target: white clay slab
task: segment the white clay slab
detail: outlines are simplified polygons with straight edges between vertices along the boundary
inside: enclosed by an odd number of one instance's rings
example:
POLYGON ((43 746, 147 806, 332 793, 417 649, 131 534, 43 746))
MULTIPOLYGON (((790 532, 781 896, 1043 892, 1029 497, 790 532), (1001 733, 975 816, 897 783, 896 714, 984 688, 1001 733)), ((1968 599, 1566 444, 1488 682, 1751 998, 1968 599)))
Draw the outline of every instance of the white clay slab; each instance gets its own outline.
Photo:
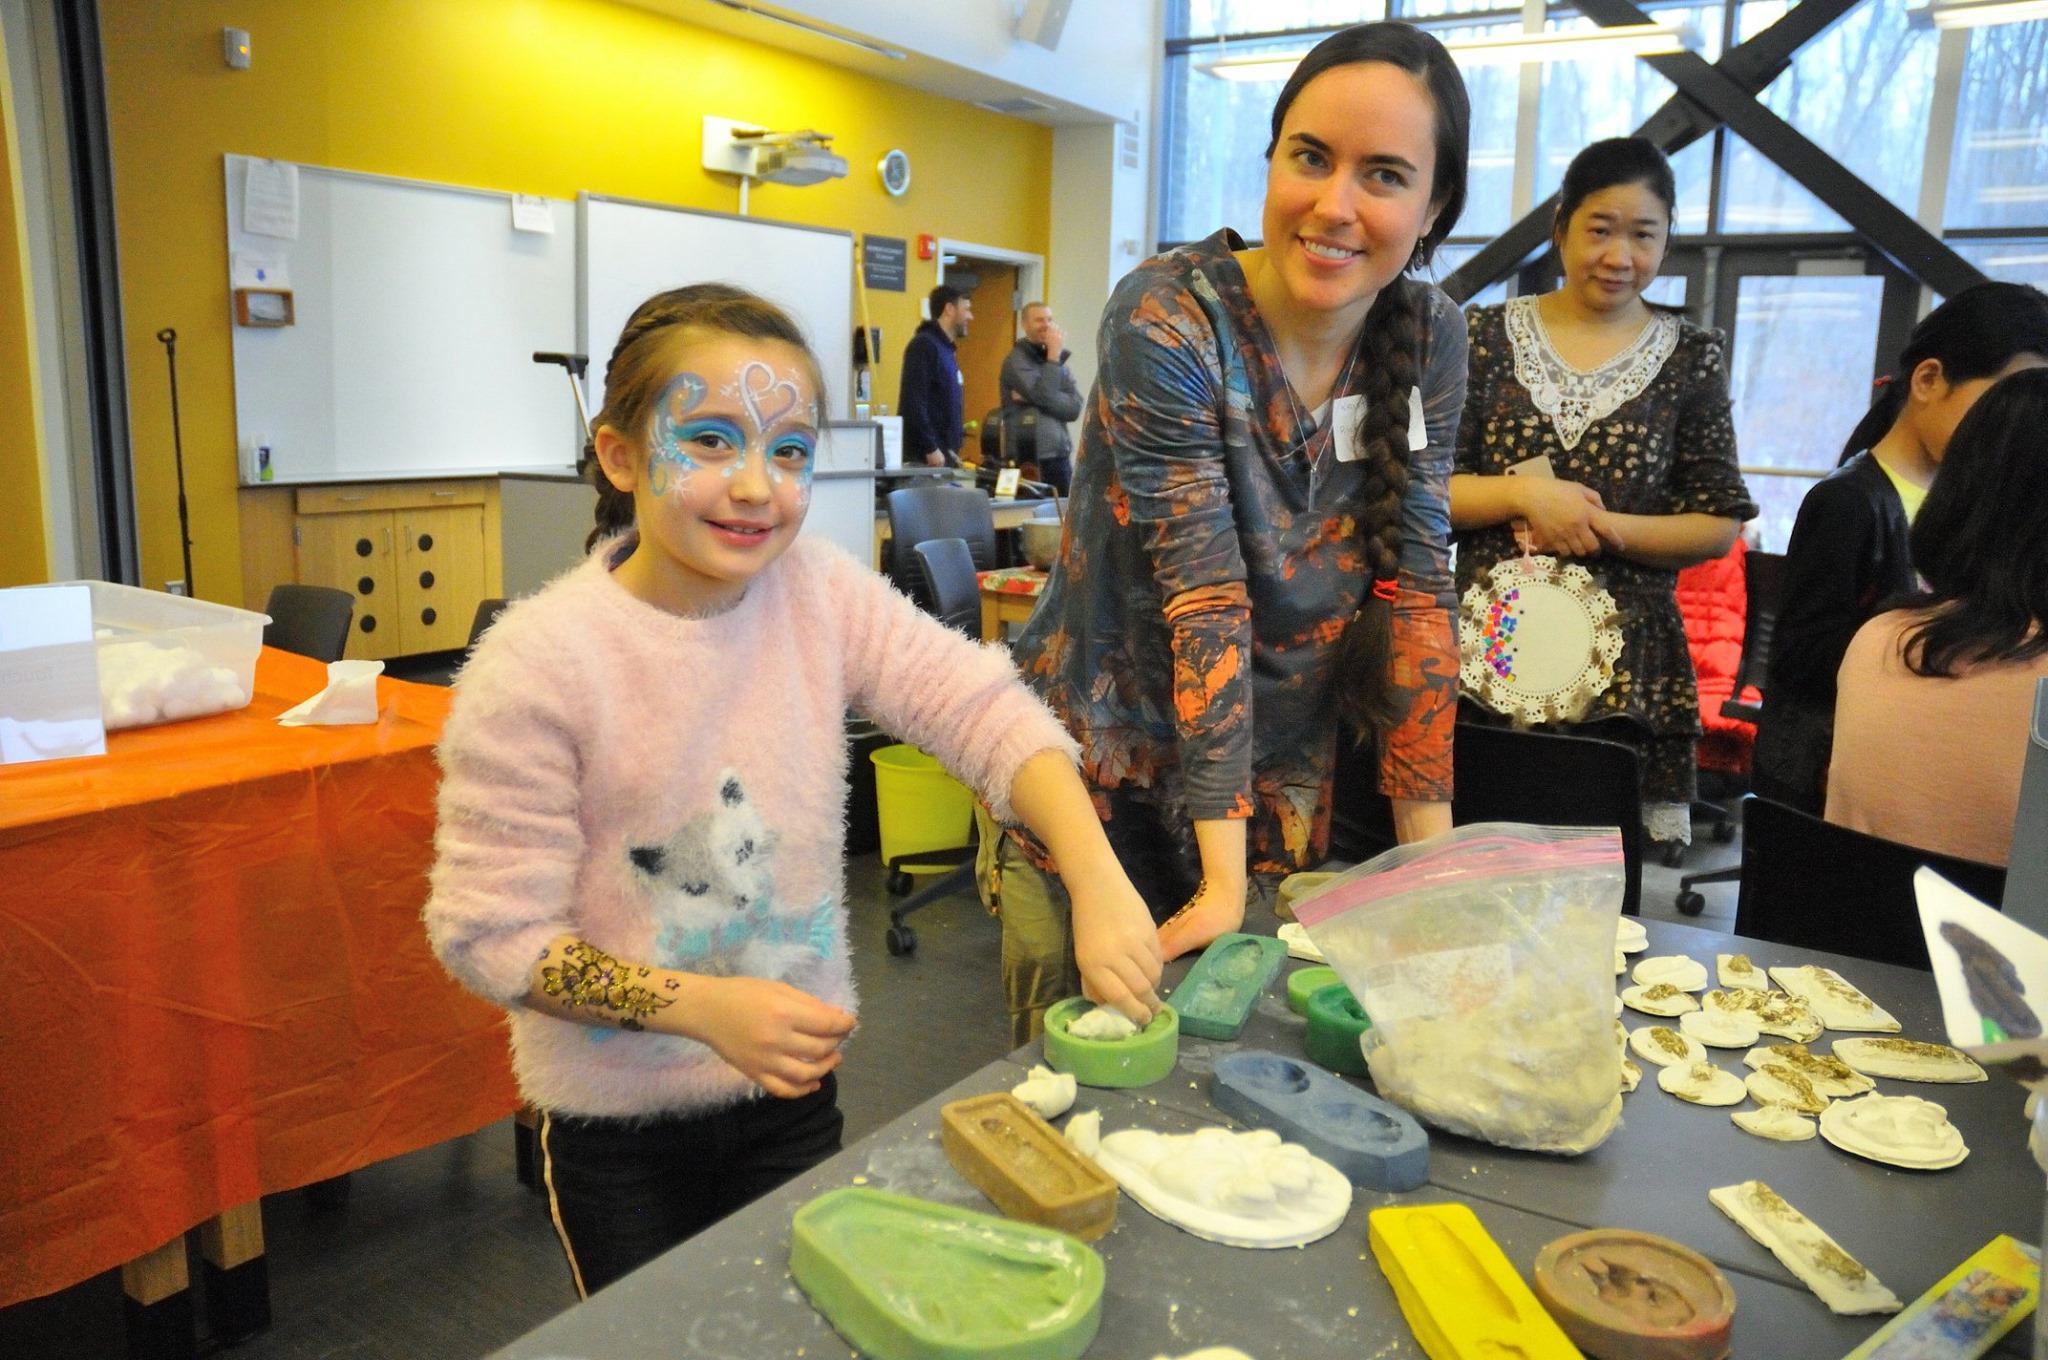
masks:
POLYGON ((1621 1078, 1621 1088, 1624 1094, 1633 1092, 1638 1088, 1643 1076, 1642 1068, 1633 1060, 1624 1057, 1620 1060, 1621 1078))
POLYGON ((1950 1046, 1892 1037, 1872 1038, 1842 1038, 1832 1044, 1833 1055, 1854 1070, 1869 1077, 1882 1077, 1926 1083, 1956 1084, 1986 1081, 1988 1075, 1970 1056, 1950 1046))
POLYGON ((1960 1131, 1949 1122, 1944 1107, 1918 1097, 1869 1095, 1836 1103, 1820 1116, 1820 1135, 1843 1151, 1877 1162, 1917 1170, 1938 1170, 1956 1166, 1969 1155, 1960 1131))
POLYGON ((1805 1075, 1782 1063, 1766 1062, 1748 1074, 1745 1084, 1749 1095, 1761 1106, 1779 1106, 1805 1115, 1818 1115, 1825 1111, 1830 1102, 1828 1097, 1819 1093, 1805 1075))
POLYGON ((1774 967, 1769 970, 1770 978, 1788 993, 1805 999, 1827 1028, 1839 1030, 1898 1032, 1902 1027, 1899 1021, 1833 970, 1816 965, 1798 967, 1774 967))
POLYGON ((1632 982, 1647 987, 1662 983, 1667 983, 1683 991, 1695 991, 1706 987, 1708 979, 1705 967, 1690 957, 1683 955, 1647 956, 1636 963, 1630 974, 1632 982))
POLYGON ((1101 1136, 1093 1158, 1146 1211, 1199 1237, 1228 1245, 1255 1248, 1297 1247, 1320 1239, 1340 1227, 1350 1207, 1353 1189, 1347 1177, 1300 1145, 1284 1143, 1272 1130, 1235 1131, 1209 1127, 1190 1134, 1171 1135, 1131 1128, 1101 1136))
POLYGON ((1626 953, 1617 946, 1614 951, 1614 973, 1617 977, 1623 975, 1627 970, 1628 966, 1626 953))
POLYGON ((1743 1061, 1751 1069, 1760 1069, 1767 1063, 1787 1067, 1805 1077, 1818 1094, 1832 1098, 1852 1096, 1874 1089, 1874 1082, 1837 1057, 1812 1053, 1803 1043, 1782 1042, 1755 1048, 1745 1054, 1743 1061))
POLYGON ((1683 1015, 1680 1019, 1681 1032, 1707 1046, 1725 1048, 1745 1048, 1756 1043, 1760 1035, 1760 1030, 1753 1016, 1720 1011, 1710 1012, 1700 1011, 1683 1015))
POLYGON ((1046 1120, 1055 1119, 1074 1105, 1077 1093, 1077 1080, 1072 1073, 1058 1073, 1042 1065, 1036 1065, 1031 1068, 1026 1080, 1013 1088, 1010 1093, 1046 1120))
POLYGON ((1702 1010, 1746 1014, 1755 1019, 1761 1033, 1803 1042, 1817 1038, 1824 1030, 1820 1018, 1803 999, 1781 992, 1761 992, 1745 988, 1709 990, 1701 999, 1702 1010))
POLYGON ((1327 961, 1321 949, 1309 937, 1305 928, 1297 922, 1287 922, 1280 925, 1276 932, 1277 937, 1286 945, 1289 956, 1296 959, 1316 963, 1323 963, 1327 961))
POLYGON ((1782 1106, 1772 1105, 1750 1110, 1739 1110, 1731 1113, 1730 1119, 1740 1129, 1755 1136, 1773 1141, 1790 1142, 1812 1140, 1818 1132, 1815 1120, 1782 1106))
POLYGON ((1821 1229, 1759 1180, 1709 1190, 1709 1201, 1768 1249, 1836 1314, 1851 1315, 1898 1312, 1902 1305, 1896 1296, 1821 1229))
POLYGON ((1718 983, 1724 988, 1741 988, 1759 991, 1769 991, 1769 984, 1763 971, 1757 968, 1746 954, 1723 954, 1716 954, 1716 970, 1718 983))
POLYGON ((1664 1026, 1648 1026, 1632 1031, 1628 1042, 1630 1051, 1642 1060, 1661 1067, 1677 1064, 1690 1064, 1706 1060, 1707 1054, 1704 1046, 1674 1029, 1664 1026))
POLYGON ((1648 947, 1648 938, 1646 929, 1638 919, 1622 915, 1617 922, 1616 944, 1624 953, 1637 953, 1645 951, 1648 947))
POLYGON ((1706 1059, 1689 1064, 1676 1063, 1663 1067, 1658 1076, 1658 1085, 1666 1092, 1689 1103, 1706 1106, 1726 1106, 1738 1104, 1748 1095, 1743 1081, 1706 1059))
POLYGON ((1650 986, 1637 985, 1624 988, 1618 998, 1624 1005, 1646 1014, 1662 1017, 1674 1017, 1699 1009, 1699 1001, 1688 992, 1668 983, 1658 983, 1650 986))

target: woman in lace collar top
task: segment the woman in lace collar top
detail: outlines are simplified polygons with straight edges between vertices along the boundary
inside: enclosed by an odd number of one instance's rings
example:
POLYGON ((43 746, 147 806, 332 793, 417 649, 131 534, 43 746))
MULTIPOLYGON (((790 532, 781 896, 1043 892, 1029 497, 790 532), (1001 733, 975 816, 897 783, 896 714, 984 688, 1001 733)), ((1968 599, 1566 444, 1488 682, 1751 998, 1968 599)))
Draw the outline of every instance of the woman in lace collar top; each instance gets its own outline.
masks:
POLYGON ((1617 602, 1624 649, 1584 724, 1641 751, 1645 828, 1656 842, 1687 842, 1695 780, 1694 747, 1701 730, 1693 670, 1674 593, 1679 569, 1726 553, 1743 521, 1757 513, 1738 471, 1722 338, 1644 300, 1668 249, 1675 205, 1673 174, 1660 151, 1641 138, 1597 142, 1579 153, 1565 174, 1553 232, 1564 280, 1552 293, 1470 310, 1470 378, 1449 492, 1461 592, 1502 559, 1527 551, 1580 562, 1617 602))

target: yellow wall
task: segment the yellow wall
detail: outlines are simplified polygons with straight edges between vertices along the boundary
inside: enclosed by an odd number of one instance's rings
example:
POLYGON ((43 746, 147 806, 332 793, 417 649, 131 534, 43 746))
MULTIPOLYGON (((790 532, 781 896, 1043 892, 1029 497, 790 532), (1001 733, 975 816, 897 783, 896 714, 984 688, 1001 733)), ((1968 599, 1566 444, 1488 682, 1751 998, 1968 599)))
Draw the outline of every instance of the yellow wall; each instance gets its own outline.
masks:
MULTIPOLYGON (((909 239, 922 232, 1042 254, 1048 248, 1052 131, 605 0, 101 0, 144 578, 151 585, 180 575, 168 398, 158 328, 177 328, 187 478, 199 593, 235 603, 241 593, 221 156, 227 151, 435 181, 568 198, 583 190, 729 212, 738 208, 735 181, 701 169, 701 117, 709 113, 777 127, 820 127, 852 165, 847 178, 805 188, 756 187, 752 215, 909 239), (900 201, 883 193, 872 165, 891 146, 911 154, 915 185, 900 201), (250 30, 255 69, 232 72, 220 59, 222 26, 250 30)), ((935 264, 911 260, 909 292, 871 294, 872 321, 885 331, 876 397, 894 404, 901 349, 916 324, 918 297, 935 282, 935 264)))
POLYGON ((22 200, 14 143, 15 131, 4 51, 0 53, 0 293, 0 505, 7 505, 9 526, 0 536, 0 586, 42 583, 48 580, 39 434, 36 423, 36 377, 30 342, 26 260, 21 230, 22 200))

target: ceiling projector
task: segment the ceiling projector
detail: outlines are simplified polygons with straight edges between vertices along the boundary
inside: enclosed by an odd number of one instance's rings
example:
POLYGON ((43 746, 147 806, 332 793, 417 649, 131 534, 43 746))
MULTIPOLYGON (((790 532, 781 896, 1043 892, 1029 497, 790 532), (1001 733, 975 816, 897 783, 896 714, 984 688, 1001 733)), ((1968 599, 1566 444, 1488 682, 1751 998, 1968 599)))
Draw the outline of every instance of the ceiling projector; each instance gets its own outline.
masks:
POLYGON ((804 186, 847 176, 848 162, 829 148, 831 135, 809 130, 790 132, 747 132, 734 130, 734 142, 748 149, 752 161, 747 176, 766 182, 794 186, 804 186))

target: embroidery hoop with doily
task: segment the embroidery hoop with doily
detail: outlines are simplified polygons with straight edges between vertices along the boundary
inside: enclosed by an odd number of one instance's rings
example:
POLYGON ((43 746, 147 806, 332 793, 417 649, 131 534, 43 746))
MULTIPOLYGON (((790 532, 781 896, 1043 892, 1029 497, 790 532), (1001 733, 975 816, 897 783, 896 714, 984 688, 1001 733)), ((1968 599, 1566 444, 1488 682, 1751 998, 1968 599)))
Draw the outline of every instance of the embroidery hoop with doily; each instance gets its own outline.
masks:
POLYGON ((1616 604, 1583 567, 1544 554, 1502 560, 1465 591, 1460 606, 1462 691, 1484 707, 1521 723, 1579 721, 1610 684, 1623 645, 1616 604))

